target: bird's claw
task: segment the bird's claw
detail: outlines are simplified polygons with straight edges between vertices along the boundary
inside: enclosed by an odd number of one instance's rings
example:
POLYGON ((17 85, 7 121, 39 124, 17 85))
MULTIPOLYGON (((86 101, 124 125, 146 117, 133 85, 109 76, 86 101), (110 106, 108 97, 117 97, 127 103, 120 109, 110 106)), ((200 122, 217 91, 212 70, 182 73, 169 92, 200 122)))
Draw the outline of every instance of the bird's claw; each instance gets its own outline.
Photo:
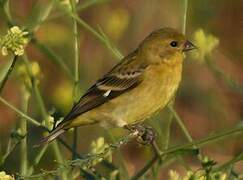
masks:
POLYGON ((154 140, 156 136, 154 131, 152 127, 139 124, 134 125, 126 126, 127 129, 132 132, 137 133, 137 142, 140 144, 144 145, 148 145, 152 144, 152 143, 154 140))

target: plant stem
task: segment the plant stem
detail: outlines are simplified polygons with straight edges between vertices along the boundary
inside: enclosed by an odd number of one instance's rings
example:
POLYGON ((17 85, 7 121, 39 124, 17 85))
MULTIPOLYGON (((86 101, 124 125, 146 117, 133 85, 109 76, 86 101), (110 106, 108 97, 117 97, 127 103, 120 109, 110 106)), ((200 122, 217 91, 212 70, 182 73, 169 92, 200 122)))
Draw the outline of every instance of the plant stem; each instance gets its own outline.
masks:
MULTIPOLYGON (((28 164, 27 147, 27 135, 26 137, 27 131, 27 123, 26 119, 22 117, 20 122, 20 126, 21 134, 24 138, 21 140, 20 145, 20 173, 22 176, 27 175, 28 164)), ((26 88, 24 87, 23 86, 22 93, 23 94, 22 97, 23 97, 22 102, 22 106, 23 112, 27 114, 28 108, 28 106, 30 95, 26 88)))
MULTIPOLYGON (((174 108, 174 107, 169 105, 168 107, 171 112, 173 115, 177 123, 180 127, 182 131, 186 137, 189 142, 193 142, 193 139, 190 134, 182 120, 179 116, 174 108)), ((201 160, 201 158, 202 156, 200 152, 199 153, 197 156, 199 160, 200 162, 201 160)), ((200 149, 195 145, 194 148, 196 149, 200 149)))
POLYGON ((34 92, 38 107, 39 110, 40 108, 40 112, 42 117, 42 124, 44 124, 49 128, 51 128, 48 119, 47 121, 48 117, 48 114, 45 108, 44 103, 41 96, 38 86, 38 83, 36 78, 33 74, 32 72, 32 68, 30 63, 29 60, 28 60, 26 55, 24 55, 23 58, 25 64, 27 69, 27 72, 31 81, 33 92, 34 92))
POLYGON ((0 85, 0 95, 2 91, 10 75, 13 70, 18 58, 18 56, 14 56, 14 57, 10 66, 2 81, 0 85))
POLYGON ((132 180, 136 180, 140 178, 144 175, 145 175, 147 171, 151 168, 156 161, 157 161, 158 157, 159 156, 155 155, 141 170, 130 179, 132 180))
MULTIPOLYGON (((234 135, 238 135, 243 134, 243 127, 241 126, 237 126, 234 128, 232 128, 228 130, 226 130, 222 132, 216 133, 209 136, 196 141, 185 144, 172 147, 169 148, 165 151, 164 151, 160 154, 162 157, 167 154, 170 154, 175 153, 178 151, 192 147, 196 145, 196 146, 201 147, 209 144, 213 142, 225 139, 234 135)), ((32 123, 38 126, 41 126, 41 124, 36 121, 13 106, 6 101, 0 96, 0 101, 6 105, 17 113, 22 117, 26 118, 28 120, 32 123)), ((149 166, 152 166, 154 162, 153 163, 149 163, 152 164, 149 166)))
POLYGON ((185 34, 186 32, 187 18, 188 3, 188 0, 184 0, 184 7, 183 22, 182 33, 185 34))
MULTIPOLYGON (((43 127, 45 130, 50 131, 47 127, 43 125, 36 120, 32 118, 26 114, 24 113, 20 110, 15 107, 9 103, 4 99, 0 96, 0 102, 1 102, 8 107, 18 114, 19 116, 24 118, 30 122, 32 124, 36 126, 43 127)), ((73 153, 76 153, 76 156, 79 156, 79 158, 83 158, 77 154, 77 153, 72 150, 73 149, 61 139, 58 140, 67 148, 67 149, 73 153)))
POLYGON ((180 127, 185 135, 189 142, 193 142, 193 140, 191 136, 186 127, 181 119, 178 115, 173 106, 169 105, 170 106, 167 106, 170 111, 173 115, 177 123, 180 127))
POLYGON ((55 1, 56 0, 50 0, 42 4, 41 1, 37 1, 37 2, 33 8, 32 14, 29 16, 28 17, 29 19, 27 21, 26 26, 31 33, 33 33, 37 31, 42 23, 45 21, 51 12, 53 8, 55 1))
POLYGON ((196 140, 194 141, 183 145, 179 145, 172 147, 169 148, 161 154, 162 156, 166 154, 169 154, 177 152, 179 150, 181 150, 195 146, 201 147, 205 145, 207 145, 213 142, 225 139, 229 137, 229 136, 238 135, 242 134, 243 132, 243 127, 241 126, 242 127, 237 127, 226 130, 222 132, 216 133, 204 138, 200 139, 201 140, 196 140))
POLYGON ((95 30, 83 20, 77 16, 73 14, 70 14, 71 16, 72 17, 83 27, 91 33, 100 41, 110 50, 112 51, 110 52, 114 52, 113 53, 117 58, 117 54, 115 54, 113 48, 112 50, 112 46, 108 45, 110 44, 106 42, 108 41, 99 33, 95 30))
POLYGON ((24 113, 20 110, 15 107, 9 103, 4 99, 0 96, 0 101, 14 111, 20 116, 24 118, 34 125, 38 126, 42 126, 43 128, 43 125, 34 119, 30 117, 24 113))
MULTIPOLYGON (((76 20, 73 17, 72 20, 73 26, 74 44, 73 42, 74 50, 74 82, 73 95, 73 99, 74 105, 78 100, 80 92, 79 83, 79 38, 77 24, 76 20)), ((77 127, 75 127, 73 133, 73 144, 72 148, 75 152, 77 150, 78 134, 77 127)), ((76 0, 70 0, 71 7, 72 13, 77 14, 76 11, 76 0)), ((77 158, 75 153, 72 154, 72 159, 76 159, 77 158)))
MULTIPOLYGON (((100 1, 98 0, 86 0, 88 1, 81 3, 83 4, 78 5, 76 9, 77 9, 77 12, 80 12, 98 3, 100 1)), ((53 20, 57 18, 60 18, 66 15, 66 14, 62 12, 60 13, 59 13, 48 18, 47 21, 49 21, 53 20)))
POLYGON ((218 167, 216 167, 213 171, 215 172, 224 170, 224 169, 233 165, 238 162, 243 160, 243 153, 241 153, 235 157, 222 165, 218 167))
POLYGON ((47 149, 48 145, 46 145, 43 147, 42 148, 39 152, 38 154, 37 152, 37 155, 34 160, 30 167, 29 168, 27 176, 28 174, 28 176, 32 175, 33 171, 34 173, 34 168, 38 163, 39 165, 39 163, 41 159, 45 153, 47 149))
MULTIPOLYGON (((175 153, 178 151, 189 148, 195 146, 201 147, 209 144, 216 141, 225 139, 233 135, 239 134, 243 134, 243 127, 237 127, 226 131, 214 134, 204 138, 182 145, 171 147, 161 153, 160 155, 162 158, 166 155, 175 153)), ((147 163, 145 167, 141 170, 132 178, 133 180, 143 176, 147 171, 147 170, 151 168, 156 161, 157 157, 155 157, 147 163)), ((172 157, 174 157, 173 155, 172 157)))
MULTIPOLYGON (((98 32, 88 24, 76 14, 72 13, 74 12, 68 11, 64 9, 70 17, 71 17, 76 20, 76 22, 92 34, 101 42, 114 54, 116 58, 121 59, 123 56, 122 55, 114 45, 110 42, 109 41, 104 35, 104 34, 98 32)), ((56 0, 57 4, 58 3, 60 2, 56 0)))
MULTIPOLYGON (((73 17, 72 19, 73 27, 74 43, 73 42, 74 50, 74 94, 73 92, 74 98, 74 102, 75 104, 78 100, 79 96, 79 38, 77 24, 76 20, 73 17)), ((76 13, 76 0, 70 0, 72 2, 70 2, 72 7, 72 11, 75 15, 76 13)))
POLYGON ((7 22, 8 26, 13 26, 14 24, 10 11, 9 2, 9 0, 7 0, 4 2, 3 9, 3 10, 5 18, 4 18, 7 22))
MULTIPOLYGON (((125 165, 125 162, 123 158, 122 159, 122 154, 120 150, 118 148, 117 150, 117 155, 116 153, 118 160, 118 162, 120 165, 121 166, 120 171, 124 178, 124 179, 128 180, 130 179, 129 174, 125 165)), ((109 130, 108 132, 107 130, 106 134, 111 141, 111 143, 115 143, 115 139, 109 130)))
MULTIPOLYGON (((27 56, 24 56, 24 61, 26 65, 28 73, 30 77, 32 85, 33 90, 36 97, 37 104, 39 107, 41 113, 42 119, 42 124, 46 124, 44 125, 49 129, 51 128, 51 124, 49 120, 49 116, 45 107, 44 102, 40 93, 38 86, 37 80, 35 76, 33 75, 30 62, 29 61, 27 58, 27 56)), ((63 164, 64 162, 64 160, 61 154, 60 150, 56 141, 54 141, 51 145, 52 149, 53 148, 55 156, 56 156, 57 162, 63 164)), ((67 176, 65 171, 63 171, 62 175, 62 179, 67 179, 67 176)))
MULTIPOLYGON (((73 76, 70 70, 62 58, 58 57, 58 55, 44 44, 40 43, 32 34, 34 32, 29 32, 29 34, 31 34, 30 38, 30 42, 32 42, 41 52, 49 57, 53 62, 57 64, 66 72, 70 79, 73 79, 73 76)), ((9 6, 9 1, 6 1, 5 5, 4 6, 4 15, 6 18, 7 23, 9 27, 13 26, 15 24, 12 18, 11 17, 9 6)), ((51 11, 53 4, 53 2, 56 0, 52 0, 52 2, 49 2, 48 6, 46 6, 42 11, 46 13, 42 13, 40 17, 36 18, 41 20, 39 21, 41 22, 45 21, 51 11), (41 17, 42 16, 44 17, 41 17)), ((38 24, 35 24, 34 26, 33 24, 29 31, 33 31, 34 28, 35 32, 38 28, 39 27, 38 24)))
POLYGON ((60 57, 53 51, 44 44, 40 43, 34 36, 31 41, 40 51, 52 60, 55 64, 59 65, 68 76, 70 79, 74 79, 73 75, 69 68, 63 59, 60 57))

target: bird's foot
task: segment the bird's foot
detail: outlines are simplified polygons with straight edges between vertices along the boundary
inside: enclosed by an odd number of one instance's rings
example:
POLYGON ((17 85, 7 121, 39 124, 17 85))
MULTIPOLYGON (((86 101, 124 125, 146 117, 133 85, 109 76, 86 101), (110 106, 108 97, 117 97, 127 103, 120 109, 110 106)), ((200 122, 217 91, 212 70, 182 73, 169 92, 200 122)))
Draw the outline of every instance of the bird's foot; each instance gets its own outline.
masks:
POLYGON ((152 144, 156 136, 156 135, 152 127, 139 124, 134 124, 136 125, 128 125, 124 127, 133 133, 137 133, 137 142, 140 144, 144 145, 148 145, 152 144))

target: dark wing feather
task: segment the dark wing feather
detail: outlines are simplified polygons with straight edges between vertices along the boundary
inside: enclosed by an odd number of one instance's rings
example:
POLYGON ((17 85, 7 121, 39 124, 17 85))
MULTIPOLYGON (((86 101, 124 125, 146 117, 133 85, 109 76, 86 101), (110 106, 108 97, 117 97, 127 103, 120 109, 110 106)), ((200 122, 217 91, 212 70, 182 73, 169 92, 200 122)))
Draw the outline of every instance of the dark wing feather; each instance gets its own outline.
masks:
POLYGON ((142 63, 138 64, 134 63, 134 58, 136 57, 130 55, 130 56, 126 57, 123 61, 116 66, 107 74, 100 79, 90 88, 87 91, 73 107, 66 117, 64 119, 61 124, 69 120, 73 119, 79 115, 88 111, 98 106, 99 106, 113 98, 114 98, 138 85, 141 81, 142 79, 142 75, 144 70, 147 66, 146 65, 142 63), (126 64, 131 64, 133 68, 132 69, 128 69, 123 65, 128 65, 126 64))

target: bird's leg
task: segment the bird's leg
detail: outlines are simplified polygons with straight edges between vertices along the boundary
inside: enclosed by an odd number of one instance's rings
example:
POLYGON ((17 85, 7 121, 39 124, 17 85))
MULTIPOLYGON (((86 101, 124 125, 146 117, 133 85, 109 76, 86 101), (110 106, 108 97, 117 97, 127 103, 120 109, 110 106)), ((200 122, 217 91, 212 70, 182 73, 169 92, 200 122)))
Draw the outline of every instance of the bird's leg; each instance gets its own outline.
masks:
POLYGON ((134 124, 132 125, 126 125, 125 128, 134 133, 138 133, 137 134, 138 139, 137 137, 138 144, 139 143, 143 145, 148 145, 153 144, 153 142, 156 136, 154 131, 152 127, 143 125, 141 124, 134 124))

